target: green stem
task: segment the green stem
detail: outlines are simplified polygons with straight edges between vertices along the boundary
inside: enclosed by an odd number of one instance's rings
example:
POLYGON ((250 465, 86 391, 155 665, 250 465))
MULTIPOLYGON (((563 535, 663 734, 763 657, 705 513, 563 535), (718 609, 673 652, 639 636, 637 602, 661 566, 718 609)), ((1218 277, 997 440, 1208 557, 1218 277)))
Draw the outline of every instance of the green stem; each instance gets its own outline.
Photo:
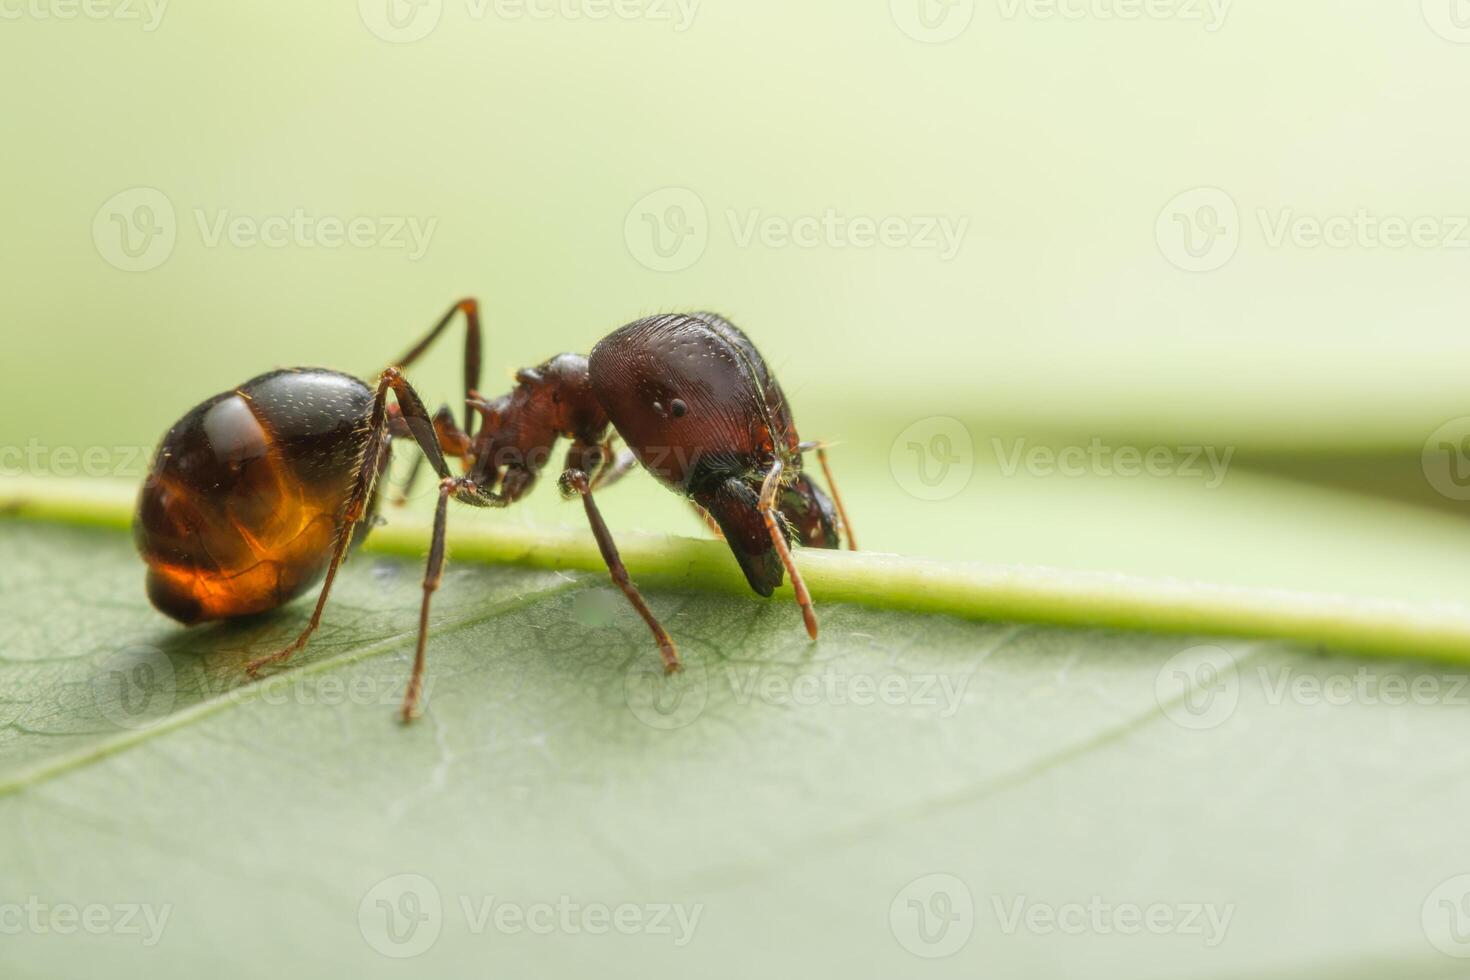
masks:
MULTIPOLYGON (((797 557, 815 599, 982 619, 1189 634, 1276 638, 1328 645, 1350 652, 1470 662, 1470 608, 1218 585, 1196 582, 1033 567, 931 561, 883 554, 832 552, 806 549, 797 557)), ((748 588, 724 545, 715 541, 645 534, 619 534, 619 548, 634 578, 648 587, 705 589, 748 594, 748 588)), ((130 526, 133 488, 113 483, 21 478, 0 481, 0 514, 23 519, 121 529, 130 526)), ((509 525, 455 530, 451 550, 456 559, 550 569, 601 571, 606 569, 589 532, 562 528, 534 529, 509 525)), ((374 530, 365 547, 372 552, 418 558, 426 551, 427 525, 410 519, 374 530)))

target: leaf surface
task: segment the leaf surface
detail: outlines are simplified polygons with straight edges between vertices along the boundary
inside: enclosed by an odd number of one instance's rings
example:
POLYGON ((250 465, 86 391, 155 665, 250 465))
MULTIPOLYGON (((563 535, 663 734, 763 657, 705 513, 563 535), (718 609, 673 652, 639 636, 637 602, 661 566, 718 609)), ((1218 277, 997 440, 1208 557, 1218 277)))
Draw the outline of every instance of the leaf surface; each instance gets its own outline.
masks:
POLYGON ((407 729, 392 717, 407 674, 419 591, 417 562, 367 555, 349 564, 322 634, 292 670, 248 686, 239 665, 299 629, 306 604, 248 623, 178 631, 140 601, 140 570, 126 537, 107 530, 0 522, 4 722, 0 758, 3 876, 17 904, 141 906, 167 916, 159 932, 58 935, 58 928, 6 936, 0 957, 22 975, 404 975, 719 975, 808 972, 823 975, 1054 975, 1086 962, 1095 976, 1449 975, 1458 964, 1431 946, 1436 888, 1470 866, 1460 818, 1470 800, 1461 772, 1470 724, 1462 675, 1420 663, 1353 660, 1288 645, 994 623, 826 603, 822 642, 809 645, 791 606, 733 595, 654 590, 650 597, 691 665, 683 677, 664 682, 644 629, 601 575, 454 563, 436 602, 427 715, 407 729), (1173 916, 1165 934, 1129 926, 1129 908, 1173 916), (1358 694, 1343 701, 1299 693, 1346 680, 1358 694), (597 924, 623 907, 629 934, 597 924), (968 938, 947 958, 929 959, 962 933, 968 938), (1432 696, 1388 696, 1417 682, 1432 696))

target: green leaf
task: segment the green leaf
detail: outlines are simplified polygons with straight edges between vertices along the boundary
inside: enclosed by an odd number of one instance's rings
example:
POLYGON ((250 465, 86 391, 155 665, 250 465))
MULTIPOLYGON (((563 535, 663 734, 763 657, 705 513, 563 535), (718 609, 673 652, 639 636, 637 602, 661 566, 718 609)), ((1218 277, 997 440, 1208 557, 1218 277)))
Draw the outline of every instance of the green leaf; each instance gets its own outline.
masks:
POLYGON ((9 976, 621 976, 786 975, 1121 976, 1442 976, 1458 967, 1455 918, 1470 860, 1462 819, 1470 794, 1459 782, 1470 725, 1464 674, 1412 661, 1363 661, 1280 643, 1022 625, 824 601, 821 642, 807 642, 793 606, 734 592, 651 588, 649 600, 679 642, 690 670, 664 680, 645 630, 600 573, 479 564, 461 546, 435 602, 427 714, 412 727, 393 720, 412 650, 421 564, 368 554, 348 564, 321 634, 287 672, 247 685, 241 663, 288 640, 305 620, 304 602, 252 621, 182 631, 147 608, 131 543, 114 529, 0 521, 0 719, 0 882, 0 960, 9 976))

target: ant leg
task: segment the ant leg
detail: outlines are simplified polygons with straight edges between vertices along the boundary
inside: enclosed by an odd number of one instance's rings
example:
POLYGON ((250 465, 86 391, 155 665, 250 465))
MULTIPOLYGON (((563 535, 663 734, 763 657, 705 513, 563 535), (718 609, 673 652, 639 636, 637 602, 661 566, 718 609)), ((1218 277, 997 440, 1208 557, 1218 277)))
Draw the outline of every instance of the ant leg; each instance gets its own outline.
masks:
POLYGON ((426 647, 429 628, 429 615, 432 596, 439 586, 444 565, 447 509, 447 501, 459 488, 460 482, 450 476, 441 480, 435 514, 431 544, 423 584, 423 594, 414 662, 401 710, 402 722, 409 723, 417 716, 426 659, 426 647))
POLYGON ((246 672, 253 677, 265 666, 288 660, 293 653, 304 647, 317 628, 337 573, 353 537, 353 527, 362 519, 378 475, 380 455, 385 451, 387 424, 387 397, 390 389, 401 408, 404 421, 442 480, 451 476, 437 440, 433 424, 416 392, 396 368, 388 368, 379 379, 370 420, 368 439, 354 487, 337 518, 332 555, 320 593, 308 624, 292 644, 277 653, 248 662, 246 672))
MULTIPOLYGON (((446 457, 467 460, 471 449, 470 439, 457 424, 449 407, 445 404, 434 414, 433 423, 440 446, 446 457)), ((425 456, 419 455, 414 458, 407 476, 393 501, 394 507, 402 507, 407 504, 422 468, 425 456)), ((390 434, 396 438, 408 437, 413 434, 397 405, 391 405, 388 410, 388 425, 390 434)))
POLYGON ((723 541, 725 538, 723 531, 710 513, 697 503, 691 500, 690 505, 697 515, 707 526, 716 539, 723 541))
POLYGON ((612 578, 651 630, 659 647, 666 673, 672 673, 682 668, 676 649, 671 639, 649 608, 629 576, 610 533, 593 499, 590 482, 585 472, 575 469, 569 469, 560 476, 560 487, 565 496, 580 495, 595 538, 612 578))
POLYGON ((821 442, 809 442, 798 445, 799 452, 815 451, 829 490, 837 509, 842 528, 847 540, 849 550, 858 551, 851 523, 848 518, 839 489, 833 477, 827 454, 827 445, 821 442))
MULTIPOLYGON (((481 370, 481 332, 477 300, 466 297, 454 304, 418 343, 392 363, 400 369, 406 368, 418 359, 441 335, 458 312, 464 312, 467 328, 464 355, 464 371, 465 391, 467 396, 478 388, 481 370)), ((464 433, 471 433, 473 424, 473 409, 466 404, 465 412, 464 433)))
POLYGON ((415 457, 410 465, 410 470, 404 482, 400 487, 397 495, 393 501, 393 506, 401 508, 407 504, 422 467, 423 458, 421 455, 415 457))
POLYGON ((619 481, 636 467, 637 459, 631 450, 624 448, 617 454, 616 458, 609 458, 592 480, 593 489, 604 489, 610 487, 619 481))
POLYGON ((776 517, 776 501, 781 488, 781 478, 784 466, 778 458, 764 478, 758 508, 774 546, 789 576, 799 604, 808 634, 814 641, 818 636, 818 625, 810 595, 789 550, 785 534, 776 517))

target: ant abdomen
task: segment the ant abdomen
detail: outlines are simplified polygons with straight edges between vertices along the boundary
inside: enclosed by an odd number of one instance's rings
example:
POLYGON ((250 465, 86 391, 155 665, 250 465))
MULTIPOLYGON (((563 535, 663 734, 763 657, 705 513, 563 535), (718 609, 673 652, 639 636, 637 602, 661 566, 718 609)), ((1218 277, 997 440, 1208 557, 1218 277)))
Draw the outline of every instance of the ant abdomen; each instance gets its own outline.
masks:
POLYGON ((337 515, 353 484, 374 392, 354 377, 326 370, 309 369, 271 372, 203 402, 177 421, 162 440, 140 494, 134 525, 135 542, 149 566, 147 589, 154 606, 179 621, 189 623, 268 611, 306 592, 323 576, 330 558, 337 515))

